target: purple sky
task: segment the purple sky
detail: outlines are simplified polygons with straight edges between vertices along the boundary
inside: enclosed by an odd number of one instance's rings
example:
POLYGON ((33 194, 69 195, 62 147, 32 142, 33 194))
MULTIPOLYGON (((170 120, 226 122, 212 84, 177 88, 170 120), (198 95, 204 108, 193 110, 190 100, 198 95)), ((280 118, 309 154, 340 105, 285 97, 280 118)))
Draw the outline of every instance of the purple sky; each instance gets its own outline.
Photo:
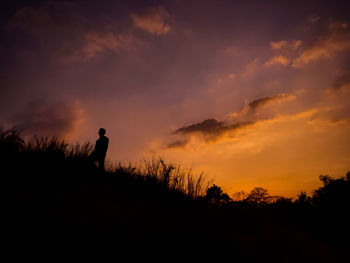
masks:
POLYGON ((106 128, 110 143, 108 157, 113 161, 136 161, 156 155, 203 172, 230 193, 241 190, 249 190, 255 186, 265 187, 273 194, 295 195, 302 190, 310 191, 318 185, 318 175, 327 173, 334 176, 343 176, 350 168, 350 105, 350 33, 349 4, 345 1, 154 1, 52 1, 10 1, 1 7, 1 36, 0 45, 1 62, 0 126, 20 128, 27 135, 62 136, 71 141, 95 140, 100 127, 106 128))

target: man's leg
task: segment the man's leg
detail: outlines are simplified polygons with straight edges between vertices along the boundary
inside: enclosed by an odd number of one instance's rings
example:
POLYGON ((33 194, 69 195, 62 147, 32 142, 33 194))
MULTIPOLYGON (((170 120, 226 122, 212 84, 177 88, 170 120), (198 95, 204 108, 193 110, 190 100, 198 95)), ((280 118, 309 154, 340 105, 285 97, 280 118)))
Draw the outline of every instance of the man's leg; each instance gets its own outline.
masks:
POLYGON ((100 171, 104 171, 105 166, 104 168, 105 164, 105 159, 104 158, 100 158, 98 161, 98 163, 99 167, 98 167, 100 171))

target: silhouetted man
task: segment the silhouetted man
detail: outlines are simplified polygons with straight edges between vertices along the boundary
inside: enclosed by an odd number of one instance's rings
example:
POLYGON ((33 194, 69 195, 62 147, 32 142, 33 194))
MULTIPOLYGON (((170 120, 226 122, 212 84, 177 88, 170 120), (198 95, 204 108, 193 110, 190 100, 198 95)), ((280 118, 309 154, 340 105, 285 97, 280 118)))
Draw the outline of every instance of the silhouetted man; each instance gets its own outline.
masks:
POLYGON ((108 147, 109 140, 105 135, 106 131, 104 128, 100 128, 98 133, 100 137, 96 142, 95 148, 93 153, 94 161, 95 159, 98 163, 98 166, 101 171, 104 171, 104 166, 106 154, 108 147))

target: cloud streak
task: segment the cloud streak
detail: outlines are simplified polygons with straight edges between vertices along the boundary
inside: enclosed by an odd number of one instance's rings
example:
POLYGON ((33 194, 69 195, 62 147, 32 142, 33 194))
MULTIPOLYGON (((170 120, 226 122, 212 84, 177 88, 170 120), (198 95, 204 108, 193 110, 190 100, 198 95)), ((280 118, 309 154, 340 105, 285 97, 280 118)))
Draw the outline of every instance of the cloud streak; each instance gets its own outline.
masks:
POLYGON ((264 64, 265 67, 269 67, 273 65, 280 65, 285 66, 289 65, 290 61, 291 60, 286 57, 282 55, 277 55, 271 58, 267 61, 264 64))

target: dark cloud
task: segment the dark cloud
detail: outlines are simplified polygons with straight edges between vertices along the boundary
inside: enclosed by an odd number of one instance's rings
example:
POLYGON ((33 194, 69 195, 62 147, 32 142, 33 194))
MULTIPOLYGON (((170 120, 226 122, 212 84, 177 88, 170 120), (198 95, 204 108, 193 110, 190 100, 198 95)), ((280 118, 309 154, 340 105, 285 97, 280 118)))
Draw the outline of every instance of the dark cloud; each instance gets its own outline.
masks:
POLYGON ((278 103, 283 102, 288 100, 292 100, 296 98, 297 97, 293 94, 286 93, 277 94, 277 95, 261 98, 260 98, 249 103, 243 107, 239 110, 235 112, 230 113, 229 116, 230 121, 235 123, 250 122, 254 122, 261 119, 268 118, 267 116, 263 117, 261 114, 266 106, 270 106, 274 103, 278 103))
MULTIPOLYGON (((262 107, 273 102, 282 101, 286 99, 292 99, 296 97, 291 94, 282 93, 274 96, 266 97, 255 100, 249 103, 238 111, 230 114, 230 120, 225 122, 214 119, 208 119, 201 122, 182 127, 174 132, 175 135, 179 135, 186 136, 194 134, 201 135, 205 141, 214 141, 227 132, 231 132, 253 124, 262 119, 264 119, 263 117, 257 114, 262 107)), ((184 147, 189 141, 188 139, 184 140, 178 140, 168 144, 168 148, 184 147)))
POLYGON ((43 101, 35 101, 29 103, 26 107, 23 112, 19 113, 12 117, 10 121, 15 129, 22 131, 29 136, 35 135, 46 136, 59 136, 63 137, 74 131, 77 123, 81 118, 81 109, 77 103, 67 104, 69 103, 63 103, 49 104, 43 101))
POLYGON ((341 75, 341 76, 337 78, 332 87, 333 90, 336 91, 342 90, 348 87, 350 87, 350 70, 341 75))
POLYGON ((174 134, 184 134, 182 135, 200 133, 204 135, 209 139, 214 139, 220 135, 226 132, 238 129, 242 127, 253 123, 247 122, 238 123, 227 125, 222 121, 218 121, 215 119, 207 119, 202 122, 183 127, 174 132, 176 133, 174 134))
POLYGON ((226 128, 223 122, 219 121, 215 119, 208 119, 198 123, 197 123, 187 126, 181 128, 176 131, 175 130, 175 134, 186 134, 200 132, 206 134, 211 134, 220 133, 226 128))
MULTIPOLYGON (((183 136, 187 136, 193 134, 201 135, 205 141, 209 142, 210 141, 214 141, 227 132, 230 132, 241 128, 248 125, 253 124, 253 123, 246 122, 238 123, 227 125, 223 122, 215 119, 208 119, 198 123, 187 126, 181 128, 175 131, 174 134, 178 134, 183 136)), ((186 138, 188 139, 178 140, 168 144, 167 148, 177 148, 186 146, 190 139, 186 138)))
POLYGON ((247 108, 252 111, 255 111, 264 106, 272 102, 289 98, 293 97, 292 96, 291 94, 278 94, 278 95, 262 98, 255 100, 251 102, 247 105, 247 108))

